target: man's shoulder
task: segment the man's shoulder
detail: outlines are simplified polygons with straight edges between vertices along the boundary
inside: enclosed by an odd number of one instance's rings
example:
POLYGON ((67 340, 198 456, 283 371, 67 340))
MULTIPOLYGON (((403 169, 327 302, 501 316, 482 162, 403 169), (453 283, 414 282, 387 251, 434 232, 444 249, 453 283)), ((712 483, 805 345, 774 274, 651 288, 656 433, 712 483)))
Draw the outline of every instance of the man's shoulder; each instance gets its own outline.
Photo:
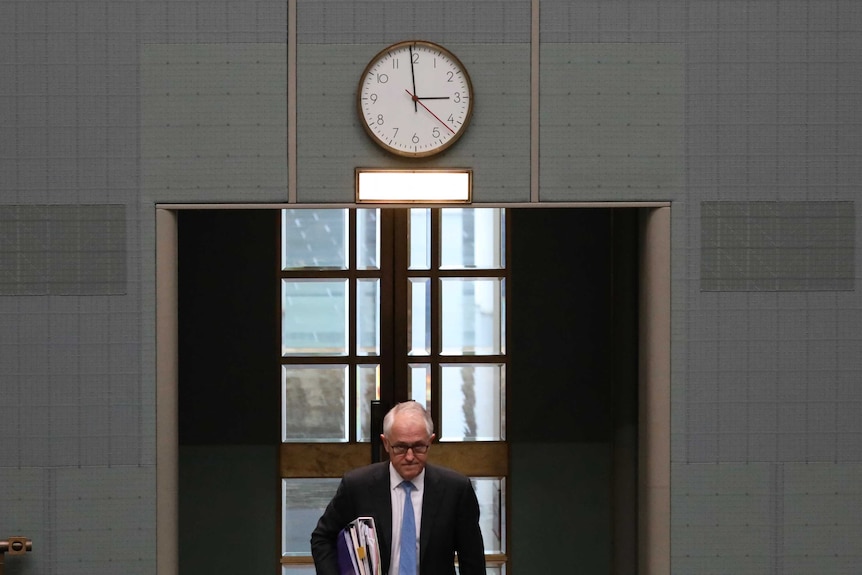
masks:
POLYGON ((426 472, 426 478, 434 480, 460 483, 465 482, 469 482, 469 478, 461 473, 450 468, 437 465, 426 464, 425 470, 426 472))
POLYGON ((352 469, 344 474, 344 479, 346 482, 359 481, 363 481, 371 479, 376 479, 382 476, 388 476, 388 462, 379 462, 352 469))

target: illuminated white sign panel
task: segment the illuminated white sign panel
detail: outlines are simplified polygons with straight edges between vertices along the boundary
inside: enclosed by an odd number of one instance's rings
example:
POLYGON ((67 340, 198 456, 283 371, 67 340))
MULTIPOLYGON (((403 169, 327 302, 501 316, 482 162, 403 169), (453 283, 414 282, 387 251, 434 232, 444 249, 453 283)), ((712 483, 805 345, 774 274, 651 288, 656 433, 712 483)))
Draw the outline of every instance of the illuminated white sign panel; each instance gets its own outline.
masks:
POLYGON ((466 203, 471 201, 472 170, 464 169, 440 170, 378 170, 361 168, 356 170, 356 194, 357 202, 439 202, 466 203))

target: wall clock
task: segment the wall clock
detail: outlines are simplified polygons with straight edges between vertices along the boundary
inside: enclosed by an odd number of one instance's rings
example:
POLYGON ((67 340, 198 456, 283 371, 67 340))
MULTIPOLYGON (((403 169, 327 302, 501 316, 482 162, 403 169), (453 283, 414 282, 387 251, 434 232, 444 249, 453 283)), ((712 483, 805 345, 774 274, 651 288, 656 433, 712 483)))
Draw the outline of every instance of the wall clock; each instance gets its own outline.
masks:
POLYGON ((389 152, 406 157, 425 157, 440 153, 456 142, 464 133, 471 119, 473 107, 473 89, 467 70, 458 58, 443 46, 428 41, 412 40, 396 43, 382 50, 370 60, 360 79, 357 95, 359 117, 367 133, 373 141, 389 152))

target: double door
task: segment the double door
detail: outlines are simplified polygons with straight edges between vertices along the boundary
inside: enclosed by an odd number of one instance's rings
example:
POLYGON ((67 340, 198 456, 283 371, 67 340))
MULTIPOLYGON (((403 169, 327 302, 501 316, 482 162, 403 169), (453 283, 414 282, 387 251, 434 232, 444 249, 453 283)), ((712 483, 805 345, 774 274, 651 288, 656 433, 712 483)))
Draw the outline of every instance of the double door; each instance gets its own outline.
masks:
POLYGON ((380 458, 378 415, 396 403, 410 399, 422 403, 433 415, 438 442, 429 451, 429 461, 456 469, 472 478, 481 506, 482 528, 490 573, 504 572, 506 561, 506 485, 509 457, 506 439, 507 303, 506 212, 500 208, 416 208, 407 209, 343 208, 284 209, 281 214, 280 268, 281 360, 281 438, 282 518, 281 561, 285 574, 312 572, 307 537, 345 471, 380 458))

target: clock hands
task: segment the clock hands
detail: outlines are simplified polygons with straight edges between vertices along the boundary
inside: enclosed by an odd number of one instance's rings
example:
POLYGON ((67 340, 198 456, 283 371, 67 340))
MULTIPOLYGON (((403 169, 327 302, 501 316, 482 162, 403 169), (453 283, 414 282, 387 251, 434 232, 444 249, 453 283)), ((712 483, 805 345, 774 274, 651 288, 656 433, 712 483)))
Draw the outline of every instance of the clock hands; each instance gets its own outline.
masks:
MULTIPOLYGON (((413 93, 416 94, 416 87, 414 67, 414 61, 412 49, 414 45, 409 45, 409 55, 411 67, 411 74, 413 93)), ((418 112, 418 105, 417 107, 418 100, 414 98, 414 113, 418 112)))
MULTIPOLYGON (((417 104, 421 106, 430 114, 448 129, 453 135, 456 132, 447 124, 442 120, 422 102, 420 98, 416 96, 408 90, 405 89, 405 91, 411 98, 414 102, 414 106, 417 104)), ((422 98, 425 99, 446 99, 443 97, 438 98, 422 98)))

